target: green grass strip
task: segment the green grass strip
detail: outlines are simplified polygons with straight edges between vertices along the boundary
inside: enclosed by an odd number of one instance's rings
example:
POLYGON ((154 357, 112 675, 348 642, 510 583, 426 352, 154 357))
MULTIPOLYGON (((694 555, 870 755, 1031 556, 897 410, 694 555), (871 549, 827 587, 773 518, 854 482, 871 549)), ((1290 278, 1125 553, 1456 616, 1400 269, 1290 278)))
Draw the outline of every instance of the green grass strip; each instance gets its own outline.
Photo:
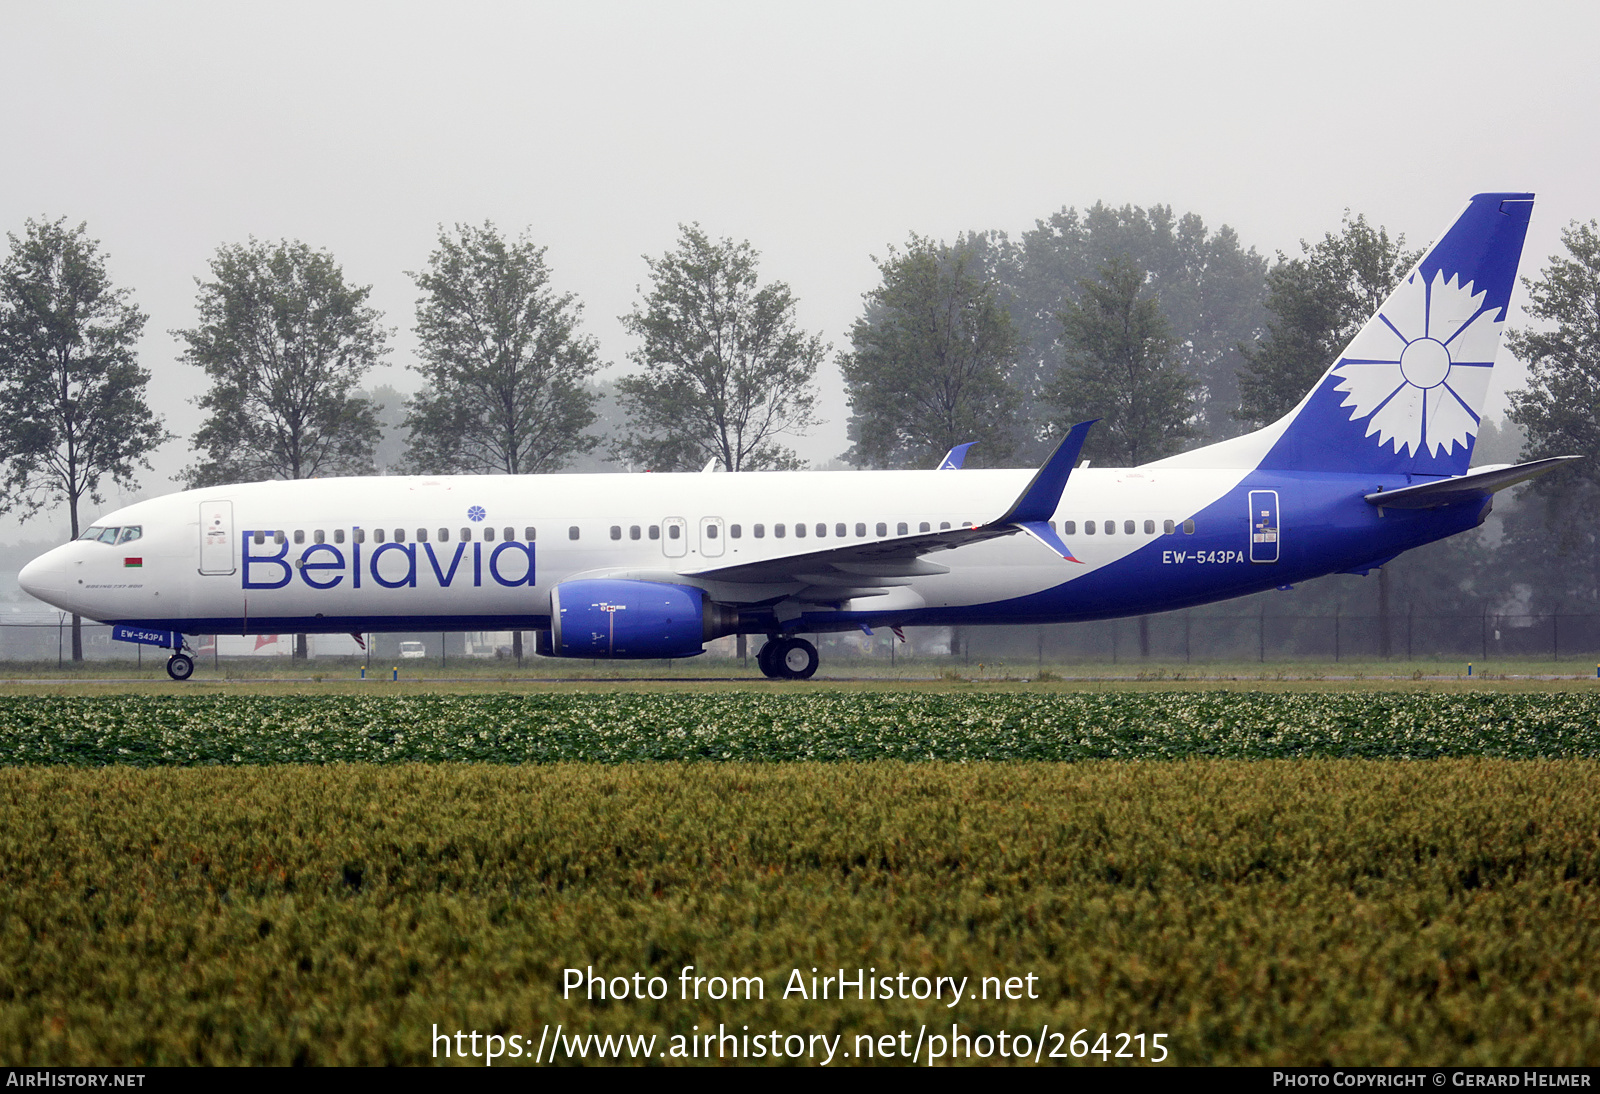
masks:
POLYGON ((1141 693, 628 693, 439 695, 0 697, 0 765, 167 766, 443 762, 508 763, 683 761, 1038 761, 1314 758, 1600 758, 1600 696, 1583 693, 1309 693, 1189 692, 1141 693))

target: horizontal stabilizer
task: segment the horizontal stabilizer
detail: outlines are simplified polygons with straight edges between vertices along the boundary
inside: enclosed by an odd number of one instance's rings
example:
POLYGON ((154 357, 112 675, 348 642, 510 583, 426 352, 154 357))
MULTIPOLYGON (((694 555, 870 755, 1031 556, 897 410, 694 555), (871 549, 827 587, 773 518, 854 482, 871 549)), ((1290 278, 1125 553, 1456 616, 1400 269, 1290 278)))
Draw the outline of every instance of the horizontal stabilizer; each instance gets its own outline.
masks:
POLYGON ((1414 509, 1433 508, 1488 495, 1547 473, 1569 461, 1582 458, 1578 456, 1563 456, 1539 460, 1515 466, 1493 466, 1477 469, 1462 475, 1387 491, 1379 491, 1365 495, 1365 501, 1384 508, 1414 509))

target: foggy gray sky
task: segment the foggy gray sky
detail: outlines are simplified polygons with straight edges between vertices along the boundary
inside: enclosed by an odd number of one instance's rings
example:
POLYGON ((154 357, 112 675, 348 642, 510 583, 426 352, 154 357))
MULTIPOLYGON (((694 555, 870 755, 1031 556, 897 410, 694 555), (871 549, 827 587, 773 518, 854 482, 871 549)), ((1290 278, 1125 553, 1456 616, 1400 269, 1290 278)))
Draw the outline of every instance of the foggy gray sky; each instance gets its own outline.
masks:
MULTIPOLYGON (((621 371, 632 343, 619 325, 647 274, 641 255, 665 252, 683 221, 755 245, 764 279, 784 279, 798 295, 801 324, 841 348, 888 244, 990 228, 1018 234, 1065 205, 1164 203, 1234 229, 1266 256, 1337 227, 1346 206, 1420 244, 1434 238, 1472 193, 1501 188, 1539 193, 1522 273, 1537 274, 1569 221, 1600 216, 1600 7, 1582 4, 985 3, 358 4, 0 3, 0 229, 19 233, 27 216, 85 221, 110 258, 111 275, 151 317, 141 351, 157 408, 179 435, 143 477, 145 497, 173 490, 168 477, 186 464, 204 374, 181 365, 168 330, 193 324, 194 283, 220 243, 291 237, 331 251, 397 330, 389 364, 371 379, 411 390, 415 288, 403 271, 421 268, 442 223, 492 221, 544 244, 557 287, 577 294, 604 358, 621 371)), ((822 377, 824 425, 797 447, 821 462, 845 449, 845 405, 832 364, 822 377)), ((65 523, 40 517, 25 527, 0 524, 0 540, 55 538, 65 523)), ((1497 388, 1520 386, 1503 353, 1497 388)))

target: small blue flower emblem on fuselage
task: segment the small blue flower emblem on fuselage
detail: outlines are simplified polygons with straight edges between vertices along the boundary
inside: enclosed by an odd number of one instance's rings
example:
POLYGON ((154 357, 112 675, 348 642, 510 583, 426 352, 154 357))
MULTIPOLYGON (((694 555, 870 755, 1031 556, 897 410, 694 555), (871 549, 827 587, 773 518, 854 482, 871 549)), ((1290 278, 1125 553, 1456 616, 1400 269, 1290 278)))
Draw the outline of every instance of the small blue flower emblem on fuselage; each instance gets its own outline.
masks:
POLYGON ((480 522, 484 520, 486 516, 486 510, 480 506, 473 506, 469 508, 467 515, 469 519, 474 522, 480 522))

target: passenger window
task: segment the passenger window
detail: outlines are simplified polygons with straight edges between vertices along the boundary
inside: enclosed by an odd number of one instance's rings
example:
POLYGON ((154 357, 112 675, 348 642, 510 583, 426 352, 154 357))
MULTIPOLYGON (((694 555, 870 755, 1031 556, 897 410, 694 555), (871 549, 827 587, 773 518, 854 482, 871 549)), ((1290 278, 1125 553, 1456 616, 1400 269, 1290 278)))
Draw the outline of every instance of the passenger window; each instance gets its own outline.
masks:
POLYGON ((940 531, 947 530, 951 529, 951 524, 948 522, 940 522, 940 531))
POLYGON ((907 522, 899 522, 897 525, 897 535, 907 535, 909 530, 907 522))
POLYGON ((731 524, 729 530, 730 538, 736 539, 741 538, 742 532, 741 524, 731 524))
POLYGON ((396 529, 394 532, 394 542, 399 543, 405 543, 405 533, 404 529, 396 529))
POLYGON ((648 530, 648 538, 653 541, 660 539, 660 530, 659 526, 651 525, 648 530))
MULTIPOLYGON (((575 541, 580 538, 580 530, 579 526, 569 526, 568 532, 569 540, 575 541)), ((509 534, 511 530, 507 528, 507 540, 513 537, 509 534)))
POLYGON ((326 541, 324 531, 319 529, 313 532, 313 541, 317 544, 324 544, 326 541))
POLYGON ((460 538, 462 542, 471 542, 471 531, 470 527, 463 527, 461 530, 460 538))
POLYGON ((253 538, 255 545, 263 545, 265 542, 265 532, 258 530, 253 533, 253 538))
POLYGON ((345 531, 342 529, 335 529, 333 533, 333 539, 335 544, 343 544, 345 541, 345 531))
POLYGON ((1136 523, 1132 520, 1124 520, 1123 533, 1131 535, 1136 533, 1136 523))
POLYGON ((1076 522, 1071 520, 1062 521, 1062 533, 1068 535, 1075 535, 1077 531, 1076 522))
POLYGON ((438 541, 444 543, 449 541, 449 533, 448 528, 438 528, 438 541))
POLYGON ((1112 520, 1105 520, 1103 530, 1105 534, 1110 535, 1116 533, 1116 522, 1112 520))
POLYGON ((876 526, 876 535, 879 537, 884 537, 888 535, 887 524, 883 522, 878 522, 876 526))
POLYGON ((352 532, 352 541, 356 544, 360 544, 366 542, 366 534, 364 529, 356 528, 352 532))
POLYGON ((706 538, 714 540, 718 537, 718 526, 714 523, 705 525, 705 532, 706 538))
POLYGON ((622 530, 621 526, 610 526, 609 533, 612 540, 616 541, 622 539, 622 530))
POLYGON ((1196 529, 1195 522, 1193 519, 1188 519, 1183 524, 1183 530, 1185 534, 1194 534, 1196 529))
POLYGON ((122 529, 117 541, 120 545, 135 541, 141 538, 142 534, 142 526, 129 526, 122 529))
POLYGON ((782 523, 779 523, 774 525, 774 534, 775 538, 784 538, 786 534, 786 525, 782 523))
POLYGON ((536 542, 536 527, 525 527, 524 531, 525 535, 525 541, 531 543, 536 542))
POLYGON ((1154 534, 1155 530, 1155 521, 1147 519, 1144 523, 1144 534, 1154 534))
POLYGON ((1165 534, 1173 534, 1176 530, 1174 521, 1170 519, 1164 521, 1163 529, 1165 534))
POLYGON ((855 535, 858 537, 862 537, 866 536, 867 532, 865 523, 858 522, 855 527, 855 535))
POLYGON ((668 526, 668 538, 675 541, 681 537, 681 527, 675 524, 668 526))
POLYGON ((1092 535, 1096 534, 1097 526, 1095 522, 1091 520, 1084 522, 1084 531, 1086 535, 1092 535))
MULTIPOLYGON (((515 540, 515 530, 511 527, 506 527, 502 529, 502 539, 506 542, 510 542, 515 540)), ((571 534, 570 538, 576 538, 576 534, 571 534)), ((575 533, 575 528, 571 531, 575 533)))
MULTIPOLYGON (((827 537, 827 524, 819 522, 815 528, 816 537, 823 538, 827 537)), ((840 530, 840 535, 844 533, 841 525, 840 530)))
POLYGON ((641 538, 641 526, 634 525, 629 528, 629 539, 636 541, 641 538))
POLYGON ((424 528, 419 528, 416 532, 416 542, 420 543, 424 543, 428 541, 427 530, 424 528))
POLYGON ((753 534, 754 538, 765 538, 765 525, 758 523, 753 526, 753 534))
POLYGON ((804 538, 806 534, 806 525, 803 523, 797 523, 794 530, 796 538, 804 538))
POLYGON ((274 543, 278 545, 286 545, 286 537, 283 530, 276 530, 274 533, 274 543))
POLYGON ((925 521, 920 523, 919 528, 919 533, 927 533, 931 531, 931 524, 925 521))
POLYGON ((373 529, 373 542, 381 544, 385 542, 385 531, 381 527, 373 529))
POLYGON ((491 526, 486 526, 483 530, 483 540, 486 542, 491 542, 495 540, 495 529, 491 526))
POLYGON ((295 545, 302 545, 305 540, 304 529, 296 529, 293 534, 293 541, 295 545))
MULTIPOLYGON (((843 538, 847 536, 848 530, 847 525, 843 523, 838 523, 835 527, 835 533, 836 537, 843 538)), ((864 526, 857 526, 862 529, 857 534, 859 535, 864 534, 864 526)))

